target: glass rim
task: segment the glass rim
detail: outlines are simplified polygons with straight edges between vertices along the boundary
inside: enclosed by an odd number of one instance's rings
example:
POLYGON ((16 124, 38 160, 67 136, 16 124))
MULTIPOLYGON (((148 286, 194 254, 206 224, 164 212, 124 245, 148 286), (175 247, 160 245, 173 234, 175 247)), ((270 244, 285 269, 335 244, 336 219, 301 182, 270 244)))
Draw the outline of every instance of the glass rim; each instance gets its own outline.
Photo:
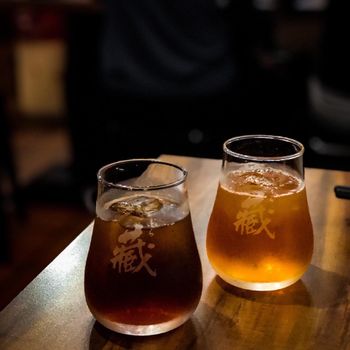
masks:
POLYGON ((288 137, 275 135, 261 134, 253 134, 249 135, 244 135, 233 137, 225 141, 223 145, 223 149, 225 153, 229 155, 234 157, 252 161, 261 162, 277 162, 290 160, 299 158, 303 155, 305 150, 304 145, 300 142, 294 139, 288 137), (295 145, 300 149, 294 153, 281 156, 256 156, 248 155, 243 153, 232 151, 227 147, 234 142, 243 140, 247 140, 250 139, 257 139, 276 140, 295 145))
POLYGON ((175 187, 185 182, 188 174, 188 171, 182 167, 176 164, 161 160, 152 158, 137 158, 133 159, 122 160, 118 161, 107 164, 100 168, 97 173, 97 178, 98 182, 110 187, 127 191, 150 191, 164 189, 168 188, 175 187), (179 179, 174 181, 163 184, 146 186, 141 186, 125 185, 120 183, 116 183, 105 180, 103 176, 107 170, 119 165, 130 164, 133 163, 143 163, 156 164, 168 166, 178 169, 182 173, 179 179))

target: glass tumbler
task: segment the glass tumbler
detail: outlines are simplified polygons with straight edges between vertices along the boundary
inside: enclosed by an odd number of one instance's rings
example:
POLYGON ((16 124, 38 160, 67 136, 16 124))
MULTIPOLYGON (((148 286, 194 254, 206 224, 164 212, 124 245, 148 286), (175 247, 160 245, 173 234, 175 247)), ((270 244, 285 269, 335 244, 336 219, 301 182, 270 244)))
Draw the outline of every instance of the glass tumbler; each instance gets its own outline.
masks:
POLYGON ((212 266, 219 276, 228 283, 237 287, 250 290, 275 290, 289 286, 298 280, 306 270, 311 260, 313 251, 313 231, 308 206, 304 181, 303 155, 304 147, 300 142, 285 137, 265 135, 247 135, 231 138, 224 143, 224 155, 220 181, 207 232, 207 255, 212 266))
POLYGON ((114 331, 132 335, 152 335, 166 332, 183 324, 191 315, 199 303, 202 287, 202 274, 200 260, 193 231, 185 184, 187 172, 179 166, 157 160, 147 159, 134 159, 109 164, 98 171, 98 190, 96 206, 96 215, 91 242, 85 269, 85 296, 90 311, 101 324, 114 331))

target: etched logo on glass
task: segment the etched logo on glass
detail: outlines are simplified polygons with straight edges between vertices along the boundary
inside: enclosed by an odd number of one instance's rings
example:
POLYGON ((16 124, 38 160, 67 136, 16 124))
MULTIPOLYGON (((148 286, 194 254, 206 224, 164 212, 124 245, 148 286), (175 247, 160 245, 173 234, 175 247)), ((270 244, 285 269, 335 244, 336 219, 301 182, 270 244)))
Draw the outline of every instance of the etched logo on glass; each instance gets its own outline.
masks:
MULTIPOLYGON (((119 236, 118 241, 120 244, 115 247, 113 251, 113 258, 110 260, 112 264, 113 269, 117 269, 119 273, 134 273, 138 272, 144 268, 153 278, 157 276, 156 270, 151 268, 149 261, 153 256, 148 252, 156 247, 154 243, 147 243, 140 237, 143 233, 142 229, 143 225, 136 224, 134 228, 125 232, 119 236)), ((148 234, 152 234, 151 230, 148 234)))
POLYGON ((250 235, 258 235, 263 232, 267 234, 270 239, 275 239, 275 232, 272 232, 268 226, 271 222, 271 215, 273 214, 273 210, 267 210, 262 203, 265 198, 250 197, 242 202, 241 206, 241 210, 238 211, 234 225, 237 231, 239 231, 242 236, 243 234, 250 235))

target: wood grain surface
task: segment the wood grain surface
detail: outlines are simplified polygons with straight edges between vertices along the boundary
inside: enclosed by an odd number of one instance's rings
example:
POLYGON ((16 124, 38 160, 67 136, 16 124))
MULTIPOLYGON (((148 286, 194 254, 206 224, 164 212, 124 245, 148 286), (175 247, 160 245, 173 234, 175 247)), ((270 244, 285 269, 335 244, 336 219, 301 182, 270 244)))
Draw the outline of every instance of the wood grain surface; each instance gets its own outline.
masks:
POLYGON ((188 184, 189 198, 196 239, 200 253, 204 276, 204 284, 201 302, 190 320, 177 329, 163 335, 147 337, 135 337, 120 335, 104 328, 96 322, 86 306, 83 288, 84 265, 91 236, 91 225, 15 298, 0 314, 0 349, 193 349, 208 350, 215 349, 350 349, 350 201, 337 199, 334 194, 334 185, 350 185, 350 173, 317 169, 306 169, 306 182, 310 211, 313 223, 315 239, 314 253, 311 265, 300 281, 288 288, 273 292, 251 292, 232 287, 218 278, 208 262, 205 249, 206 228, 213 203, 220 173, 221 161, 217 160, 171 156, 162 158, 181 165, 189 170, 188 184))

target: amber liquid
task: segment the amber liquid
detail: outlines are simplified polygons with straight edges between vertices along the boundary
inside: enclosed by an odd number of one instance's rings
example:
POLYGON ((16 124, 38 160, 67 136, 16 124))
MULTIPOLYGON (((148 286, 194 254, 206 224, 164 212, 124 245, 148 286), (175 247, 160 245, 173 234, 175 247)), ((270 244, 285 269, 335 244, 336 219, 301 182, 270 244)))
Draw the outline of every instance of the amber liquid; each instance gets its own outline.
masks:
POLYGON ((308 208, 305 188, 303 182, 293 175, 282 171, 270 168, 245 171, 235 171, 228 174, 221 182, 219 186, 213 210, 209 222, 207 236, 207 254, 212 265, 220 277, 229 283, 243 288, 255 290, 272 290, 282 288, 293 283, 300 278, 307 268, 312 256, 313 248, 313 233, 308 208))
POLYGON ((201 266, 192 227, 190 214, 176 222, 158 227, 146 228, 137 226, 132 228, 123 226, 117 221, 105 221, 100 218, 96 218, 94 226, 92 239, 85 270, 85 292, 88 305, 91 311, 99 321, 107 327, 123 333, 144 335, 150 333, 154 334, 166 331, 184 322, 194 311, 199 301, 202 288, 202 277, 201 266), (158 330, 152 329, 149 333, 148 325, 160 325, 158 330))

